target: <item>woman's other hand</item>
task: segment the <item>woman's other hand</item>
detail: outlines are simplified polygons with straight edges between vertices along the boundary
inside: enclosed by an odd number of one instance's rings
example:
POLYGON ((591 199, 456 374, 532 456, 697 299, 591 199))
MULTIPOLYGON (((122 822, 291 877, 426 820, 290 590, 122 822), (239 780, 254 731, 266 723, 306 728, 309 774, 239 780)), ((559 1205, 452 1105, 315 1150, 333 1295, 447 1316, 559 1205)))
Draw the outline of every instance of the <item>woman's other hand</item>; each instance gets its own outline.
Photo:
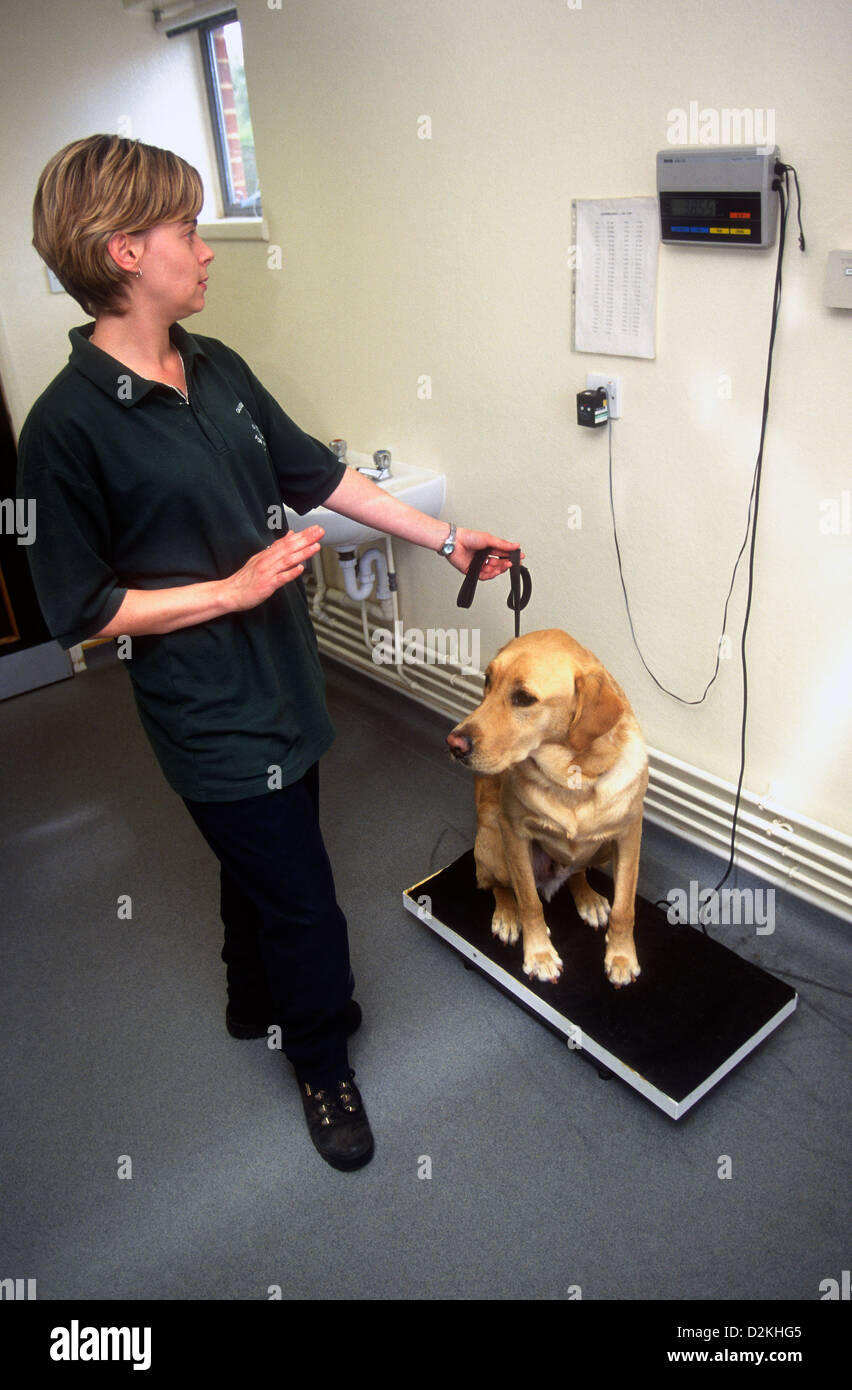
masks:
POLYGON ((223 583, 227 605, 234 611, 248 610, 262 603, 281 587, 300 577, 309 558, 318 552, 324 531, 322 527, 315 525, 298 532, 290 532, 250 558, 244 565, 223 583))

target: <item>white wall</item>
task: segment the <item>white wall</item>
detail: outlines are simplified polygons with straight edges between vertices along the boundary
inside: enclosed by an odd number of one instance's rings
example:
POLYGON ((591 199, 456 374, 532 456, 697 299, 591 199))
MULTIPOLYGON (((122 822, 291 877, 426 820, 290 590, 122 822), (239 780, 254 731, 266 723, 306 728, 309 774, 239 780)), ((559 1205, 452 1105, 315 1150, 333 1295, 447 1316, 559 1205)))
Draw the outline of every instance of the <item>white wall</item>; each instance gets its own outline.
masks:
MULTIPOLYGON (((732 782, 739 768, 740 661, 728 660, 703 706, 683 707, 656 689, 632 646, 615 562, 608 505, 605 434, 576 428, 574 399, 589 370, 617 370, 624 380, 625 410, 615 432, 616 490, 627 582, 639 637, 659 680, 691 699, 700 695, 713 668, 724 597, 743 533, 759 428, 775 256, 660 248, 656 361, 588 356, 571 350, 571 199, 654 194, 656 150, 665 146, 673 107, 772 110, 781 156, 799 168, 808 254, 800 255, 791 214, 766 450, 749 646, 750 708, 746 788, 849 834, 850 536, 821 533, 821 502, 849 490, 849 315, 821 307, 827 251, 852 246, 849 148, 840 119, 847 106, 850 9, 844 0, 805 6, 798 0, 583 0, 580 8, 561 0, 311 0, 311 4, 253 0, 240 8, 265 213, 283 268, 270 270, 265 245, 219 244, 205 314, 185 326, 222 337, 246 355, 289 412, 310 432, 447 470, 449 517, 521 540, 535 587, 523 628, 562 626, 596 651, 626 687, 651 745, 732 782), (432 400, 418 398, 418 378, 432 377, 432 400), (568 529, 571 505, 582 507, 582 530, 568 529), (432 118, 432 140, 417 139, 422 115, 432 118)), ((165 41, 112 0, 33 5, 23 8, 1 59, 10 109, 34 110, 18 145, 4 150, 4 198, 0 216, 0 361, 15 423, 67 355, 64 330, 84 317, 67 299, 48 296, 26 216, 42 163, 67 139, 133 118, 133 135, 177 149, 210 175, 194 40, 165 41)), ((504 580, 480 590, 470 615, 454 607, 460 577, 439 558, 399 545, 405 621, 421 627, 479 623, 484 659, 512 633, 504 580)), ((729 632, 737 638, 744 609, 743 569, 730 608, 729 632)))

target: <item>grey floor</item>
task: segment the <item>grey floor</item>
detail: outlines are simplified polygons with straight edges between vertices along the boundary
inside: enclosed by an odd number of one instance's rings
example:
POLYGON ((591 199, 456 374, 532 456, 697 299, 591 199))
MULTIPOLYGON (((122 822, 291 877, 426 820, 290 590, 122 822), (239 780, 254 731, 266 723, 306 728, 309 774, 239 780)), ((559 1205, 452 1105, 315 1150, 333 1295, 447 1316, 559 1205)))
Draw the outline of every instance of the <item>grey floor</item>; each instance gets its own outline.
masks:
MULTIPOLYGON (((290 1067, 261 1040, 237 1042, 226 1033, 215 861, 161 775, 138 722, 125 670, 103 658, 85 675, 0 704, 5 782, 2 809, 2 1128, 0 1276, 36 1280, 38 1299, 264 1300, 276 1284, 286 1299, 566 1299, 578 1285, 585 1300, 819 1299, 819 1285, 849 1267, 849 927, 778 892, 774 935, 727 927, 724 942, 796 985, 802 997, 793 1017, 683 1120, 674 1123, 623 1083, 609 1081, 475 973, 401 906, 401 891, 470 847, 474 828, 471 779, 444 750, 448 722, 336 665, 328 665, 329 703, 339 737, 322 764, 321 816, 349 929, 357 994, 366 1016, 350 1050, 377 1140, 374 1161, 353 1175, 329 1169, 310 1145, 290 1067), (130 896, 132 918, 117 916, 122 896, 130 896), (723 1156, 730 1157, 732 1177, 719 1179, 723 1156)), ((639 891, 654 899, 675 882, 716 883, 720 862, 648 826, 639 891)))

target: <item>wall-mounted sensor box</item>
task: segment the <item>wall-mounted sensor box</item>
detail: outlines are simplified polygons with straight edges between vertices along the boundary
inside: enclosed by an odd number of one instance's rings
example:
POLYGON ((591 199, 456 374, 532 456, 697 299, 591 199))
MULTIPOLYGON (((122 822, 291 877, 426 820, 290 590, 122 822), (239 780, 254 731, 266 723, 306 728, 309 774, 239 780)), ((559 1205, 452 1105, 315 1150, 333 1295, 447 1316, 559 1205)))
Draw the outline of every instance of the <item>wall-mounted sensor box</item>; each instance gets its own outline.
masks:
POLYGON ((661 239, 662 243, 733 247, 767 248, 775 243, 779 203, 777 190, 773 188, 778 151, 776 146, 760 147, 751 146, 704 149, 668 149, 657 153, 657 178, 661 239))
POLYGON ((588 389, 577 394, 577 424, 584 426, 595 427, 605 424, 609 418, 607 402, 607 393, 604 387, 588 389))
POLYGON ((852 251, 837 250, 829 252, 824 287, 824 302, 827 307, 852 309, 852 251))

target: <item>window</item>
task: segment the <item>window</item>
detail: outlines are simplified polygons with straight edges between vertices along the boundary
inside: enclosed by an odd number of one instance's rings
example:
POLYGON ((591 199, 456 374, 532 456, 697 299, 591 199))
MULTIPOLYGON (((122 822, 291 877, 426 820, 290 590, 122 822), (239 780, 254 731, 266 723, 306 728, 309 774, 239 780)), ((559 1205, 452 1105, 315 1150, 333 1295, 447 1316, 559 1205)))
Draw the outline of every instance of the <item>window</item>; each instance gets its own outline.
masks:
POLYGON ((225 217, 261 216, 262 209, 255 155, 254 137, 251 120, 244 66, 241 28, 234 11, 199 26, 199 34, 219 171, 225 217))
POLYGON ((171 19, 162 14, 155 19, 155 28, 170 38, 196 30, 199 37, 221 188, 224 218, 262 217, 262 209, 243 57, 242 33, 236 10, 214 0, 193 0, 182 5, 178 14, 171 19))

